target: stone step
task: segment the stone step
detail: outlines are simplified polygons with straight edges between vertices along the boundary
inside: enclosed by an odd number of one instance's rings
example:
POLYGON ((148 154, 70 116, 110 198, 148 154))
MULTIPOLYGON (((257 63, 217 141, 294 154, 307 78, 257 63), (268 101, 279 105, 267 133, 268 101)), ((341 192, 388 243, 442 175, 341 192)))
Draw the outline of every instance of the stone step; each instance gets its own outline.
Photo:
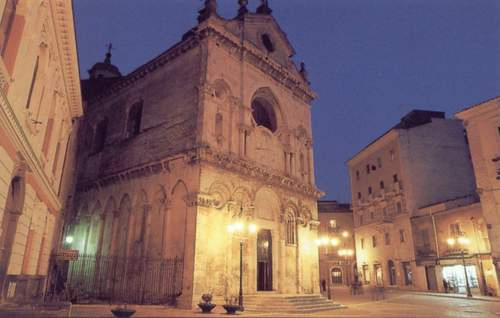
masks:
POLYGON ((245 311, 252 312, 275 312, 298 313, 312 313, 318 311, 333 310, 346 307, 335 303, 319 294, 306 295, 284 294, 257 294, 255 295, 249 295, 244 298, 244 303, 245 311))

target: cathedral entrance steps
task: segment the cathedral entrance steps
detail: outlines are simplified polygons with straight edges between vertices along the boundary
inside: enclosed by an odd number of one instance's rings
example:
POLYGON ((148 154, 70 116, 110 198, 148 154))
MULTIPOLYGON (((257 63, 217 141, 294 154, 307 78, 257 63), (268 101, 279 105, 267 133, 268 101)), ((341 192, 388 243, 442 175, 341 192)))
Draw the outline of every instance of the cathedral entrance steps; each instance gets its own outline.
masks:
POLYGON ((260 294, 248 295, 244 297, 244 303, 245 311, 254 312, 272 312, 303 313, 321 311, 332 310, 346 307, 335 303, 319 294, 302 295, 292 294, 284 294, 266 293, 264 294, 260 294))

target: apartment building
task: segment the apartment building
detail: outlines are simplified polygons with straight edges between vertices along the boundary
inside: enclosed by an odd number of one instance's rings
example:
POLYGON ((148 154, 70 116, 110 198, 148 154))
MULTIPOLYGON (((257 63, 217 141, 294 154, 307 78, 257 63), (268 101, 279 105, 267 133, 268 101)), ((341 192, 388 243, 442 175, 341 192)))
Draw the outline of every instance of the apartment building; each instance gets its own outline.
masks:
POLYGON ((463 128, 461 120, 446 119, 444 112, 413 110, 401 119, 402 120, 381 136, 365 147, 347 162, 350 174, 355 232, 357 265, 360 279, 366 284, 393 286, 404 289, 421 290, 428 290, 430 285, 427 280, 426 269, 419 260, 415 243, 417 238, 412 226, 412 217, 418 214, 419 208, 439 202, 463 197, 474 193, 474 178, 463 128))
POLYGON ((350 284, 357 280, 356 260, 355 251, 353 214, 350 204, 340 203, 334 200, 322 200, 318 202, 318 217, 320 224, 318 230, 318 249, 320 273, 320 281, 327 289, 350 284))

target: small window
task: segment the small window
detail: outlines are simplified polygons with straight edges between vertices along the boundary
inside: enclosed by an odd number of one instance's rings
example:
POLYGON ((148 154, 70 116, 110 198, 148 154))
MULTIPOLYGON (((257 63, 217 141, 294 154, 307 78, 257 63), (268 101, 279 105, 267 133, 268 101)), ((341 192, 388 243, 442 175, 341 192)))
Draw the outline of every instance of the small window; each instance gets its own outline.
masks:
POLYGON ((92 152, 94 153, 98 153, 102 151, 104 147, 106 139, 107 131, 108 121, 109 120, 105 119, 100 121, 96 127, 94 135, 93 146, 92 152))
POLYGON ((498 128, 497 126, 497 131, 500 136, 500 125, 498 128))
POLYGON ((360 245, 361 249, 364 249, 364 238, 361 238, 360 241, 360 245))
POLYGON ((274 49, 274 45, 269 35, 267 34, 263 34, 262 37, 262 42, 267 51, 270 53, 274 52, 275 48, 274 49))
POLYGON ((360 180, 360 174, 358 169, 356 172, 356 180, 360 180))
POLYGON ((223 116, 221 113, 217 113, 215 116, 215 135, 218 143, 221 143, 223 138, 223 116))
POLYGON ((394 183, 398 182, 398 176, 399 175, 395 174, 393 176, 393 181, 394 183))
POLYGON ((400 242, 405 242, 406 240, 405 235, 405 231, 402 229, 400 229, 399 232, 400 242))
POLYGON ((402 206, 401 202, 397 202, 396 205, 396 212, 397 214, 401 214, 402 212, 402 206))
POLYGON ((331 219, 329 223, 331 229, 333 229, 337 228, 337 226, 336 219, 331 219))
POLYGON ((461 234, 460 224, 458 223, 454 223, 450 224, 450 235, 455 236, 460 236, 461 234))
POLYGON ((370 187, 368 187, 368 194, 372 194, 372 188, 370 187))
POLYGON ((379 168, 383 167, 382 166, 382 163, 381 158, 377 158, 377 163, 379 168))
POLYGON ((371 210, 370 215, 371 220, 375 219, 374 218, 374 212, 372 211, 371 210))
POLYGON ((374 249, 377 245, 377 241, 376 236, 372 236, 372 246, 374 249))
POLYGON ((130 138, 135 136, 139 134, 140 133, 142 116, 143 105, 142 102, 140 102, 133 105, 130 110, 129 113, 127 125, 127 138, 130 138))
POLYGON ((361 192, 358 192, 357 197, 359 199, 361 199, 362 195, 361 196, 361 192))
POLYGON ((286 243, 289 244, 295 244, 296 242, 296 225, 295 218, 290 214, 287 215, 286 224, 286 243))
POLYGON ((370 174, 370 166, 368 163, 366 166, 366 173, 369 174, 370 174))
POLYGON ((390 235, 387 231, 384 235, 385 246, 386 245, 390 245, 390 235))
POLYGON ((393 150, 391 150, 390 153, 390 158, 392 162, 395 158, 395 154, 393 150))
POLYGON ((384 182, 382 181, 380 181, 380 189, 384 189, 385 187, 384 182))

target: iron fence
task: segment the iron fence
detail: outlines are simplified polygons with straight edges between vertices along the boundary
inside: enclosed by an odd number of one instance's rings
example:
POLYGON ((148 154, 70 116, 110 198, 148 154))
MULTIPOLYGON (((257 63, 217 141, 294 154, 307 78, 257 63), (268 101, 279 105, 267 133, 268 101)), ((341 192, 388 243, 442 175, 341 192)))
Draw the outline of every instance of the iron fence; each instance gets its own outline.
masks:
POLYGON ((56 280, 66 281, 63 288, 67 299, 78 302, 100 302, 104 301, 137 304, 164 304, 170 302, 180 295, 182 288, 183 260, 179 258, 165 259, 127 258, 112 256, 80 255, 77 260, 61 262, 56 262, 51 294, 58 294, 57 286, 62 284, 56 280))

